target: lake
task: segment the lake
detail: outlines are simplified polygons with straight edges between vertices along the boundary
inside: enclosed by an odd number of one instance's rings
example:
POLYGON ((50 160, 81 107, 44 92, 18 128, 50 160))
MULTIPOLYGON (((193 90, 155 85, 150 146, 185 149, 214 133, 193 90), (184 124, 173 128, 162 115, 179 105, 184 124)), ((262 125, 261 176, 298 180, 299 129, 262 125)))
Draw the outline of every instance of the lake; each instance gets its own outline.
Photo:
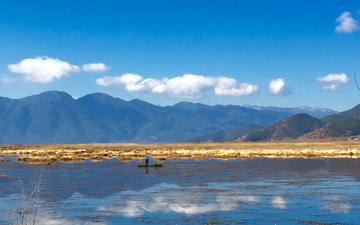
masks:
MULTIPOLYGON (((16 224, 24 214, 18 214, 24 207, 24 196, 26 202, 34 189, 35 185, 40 182, 41 189, 37 199, 34 194, 28 203, 27 224, 32 223, 33 215, 36 211, 36 224, 141 224, 145 223, 164 224, 317 224, 325 223, 334 224, 358 224, 360 220, 360 159, 323 159, 319 158, 307 159, 298 158, 288 159, 269 159, 265 158, 222 160, 210 159, 200 160, 186 159, 161 161, 163 168, 138 168, 138 159, 126 163, 116 158, 96 162, 88 160, 80 163, 65 163, 59 162, 51 165, 19 163, 14 160, 0 163, 0 174, 13 176, 0 176, 0 220, 4 224, 16 224)), ((152 158, 149 163, 157 163, 152 158)))

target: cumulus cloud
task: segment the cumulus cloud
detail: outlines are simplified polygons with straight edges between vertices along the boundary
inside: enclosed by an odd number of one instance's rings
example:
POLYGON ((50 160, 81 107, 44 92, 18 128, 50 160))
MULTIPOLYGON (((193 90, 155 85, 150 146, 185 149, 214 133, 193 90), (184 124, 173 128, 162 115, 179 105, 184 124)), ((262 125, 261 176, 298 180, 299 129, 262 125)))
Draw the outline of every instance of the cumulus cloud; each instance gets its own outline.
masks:
POLYGON ((360 30, 359 22, 353 18, 351 17, 351 13, 347 11, 347 12, 342 13, 336 20, 336 22, 340 23, 339 25, 335 27, 335 31, 339 33, 351 33, 355 31, 360 30))
POLYGON ((82 67, 82 69, 86 72, 95 72, 93 73, 105 72, 111 69, 111 67, 109 67, 102 63, 94 63, 90 64, 84 64, 82 67))
POLYGON ((215 91, 216 95, 223 96, 238 96, 249 95, 253 94, 257 92, 258 88, 256 85, 252 85, 247 83, 243 83, 239 84, 238 83, 235 79, 223 77, 221 77, 217 79, 217 83, 215 87, 215 91))
POLYGON ((349 82, 350 80, 348 76, 346 74, 342 73, 340 74, 330 74, 324 77, 320 77, 315 80, 320 84, 324 84, 325 85, 321 87, 322 90, 337 91, 341 90, 343 86, 349 82))
POLYGON ((111 77, 107 76, 97 79, 96 82, 98 85, 107 87, 121 85, 125 85, 126 90, 131 91, 149 92, 159 94, 165 94, 172 98, 183 98, 190 99, 201 98, 206 90, 214 89, 216 95, 223 96, 237 96, 250 95, 256 93, 258 89, 258 86, 245 83, 240 84, 235 79, 223 77, 207 77, 190 74, 186 74, 182 76, 171 78, 172 79, 166 78, 159 80, 150 78, 146 79, 139 75, 135 74, 125 74, 119 77, 111 77))
POLYGON ((290 91, 288 86, 283 79, 275 79, 277 80, 273 80, 270 82, 268 87, 270 91, 270 93, 279 96, 286 96, 290 94, 290 91))
MULTIPOLYGON (((9 64, 8 67, 11 72, 15 73, 24 74, 22 81, 28 82, 32 82, 47 83, 51 82, 55 79, 59 79, 63 77, 68 76, 72 73, 76 73, 80 72, 80 68, 75 65, 71 65, 67 62, 47 57, 38 57, 34 58, 30 58, 22 60, 19 64, 9 64)), ((3 80, 3 82, 10 81, 10 80, 3 80)))

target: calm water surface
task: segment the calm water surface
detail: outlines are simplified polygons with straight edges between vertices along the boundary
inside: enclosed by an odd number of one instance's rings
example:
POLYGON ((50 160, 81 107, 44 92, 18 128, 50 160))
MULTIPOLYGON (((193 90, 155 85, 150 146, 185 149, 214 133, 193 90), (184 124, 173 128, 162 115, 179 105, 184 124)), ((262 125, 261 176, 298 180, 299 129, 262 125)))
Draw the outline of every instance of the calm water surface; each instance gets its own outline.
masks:
MULTIPOLYGON (((24 189, 26 198, 30 195, 40 176, 42 186, 37 207, 36 224, 141 224, 145 223, 164 224, 311 224, 329 223, 350 224, 360 224, 360 160, 354 159, 269 159, 260 158, 243 160, 183 160, 162 162, 163 169, 137 168, 138 161, 125 162, 115 159, 96 162, 87 161, 80 163, 58 163, 48 166, 44 164, 27 164, 15 162, 0 162, 0 174, 13 175, 13 177, 0 177, 0 224, 17 223, 14 217, 23 206, 22 185, 24 189)), ((35 207, 29 207, 29 218, 35 207)), ((150 163, 157 163, 151 159, 150 163)))

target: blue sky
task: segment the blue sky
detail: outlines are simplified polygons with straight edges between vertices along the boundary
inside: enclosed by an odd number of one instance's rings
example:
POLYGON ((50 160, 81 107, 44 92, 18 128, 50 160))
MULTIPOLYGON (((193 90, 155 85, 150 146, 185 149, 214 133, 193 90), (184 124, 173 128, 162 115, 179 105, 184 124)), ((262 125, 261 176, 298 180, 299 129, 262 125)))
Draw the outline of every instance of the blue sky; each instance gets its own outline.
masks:
POLYGON ((353 71, 357 72, 360 80, 360 1, 255 1, 190 1, 184 0, 144 1, 20 1, 1 1, 0 16, 0 97, 20 98, 50 90, 64 91, 78 98, 90 93, 101 92, 127 100, 138 98, 158 105, 172 105, 181 101, 198 102, 211 105, 222 104, 292 107, 303 106, 325 107, 341 111, 349 109, 359 103, 360 95, 353 80, 353 71))

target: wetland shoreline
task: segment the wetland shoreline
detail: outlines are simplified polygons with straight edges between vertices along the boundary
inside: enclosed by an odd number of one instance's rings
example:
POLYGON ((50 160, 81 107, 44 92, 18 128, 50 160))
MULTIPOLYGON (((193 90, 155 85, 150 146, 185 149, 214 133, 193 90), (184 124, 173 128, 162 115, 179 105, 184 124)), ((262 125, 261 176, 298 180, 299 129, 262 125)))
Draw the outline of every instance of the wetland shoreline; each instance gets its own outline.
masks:
POLYGON ((186 143, 164 144, 135 144, 131 143, 101 144, 49 144, 27 145, 0 145, 0 158, 5 157, 17 157, 18 162, 54 162, 60 160, 64 162, 83 161, 88 158, 92 160, 99 160, 116 157, 124 161, 136 159, 142 160, 144 157, 149 156, 154 158, 158 161, 163 161, 167 158, 175 159, 180 158, 190 158, 197 159, 214 158, 219 159, 252 158, 260 157, 271 158, 313 158, 317 157, 330 158, 360 158, 360 141, 326 141, 324 142, 282 142, 260 143, 246 142, 236 143, 232 142, 222 143, 186 143))

